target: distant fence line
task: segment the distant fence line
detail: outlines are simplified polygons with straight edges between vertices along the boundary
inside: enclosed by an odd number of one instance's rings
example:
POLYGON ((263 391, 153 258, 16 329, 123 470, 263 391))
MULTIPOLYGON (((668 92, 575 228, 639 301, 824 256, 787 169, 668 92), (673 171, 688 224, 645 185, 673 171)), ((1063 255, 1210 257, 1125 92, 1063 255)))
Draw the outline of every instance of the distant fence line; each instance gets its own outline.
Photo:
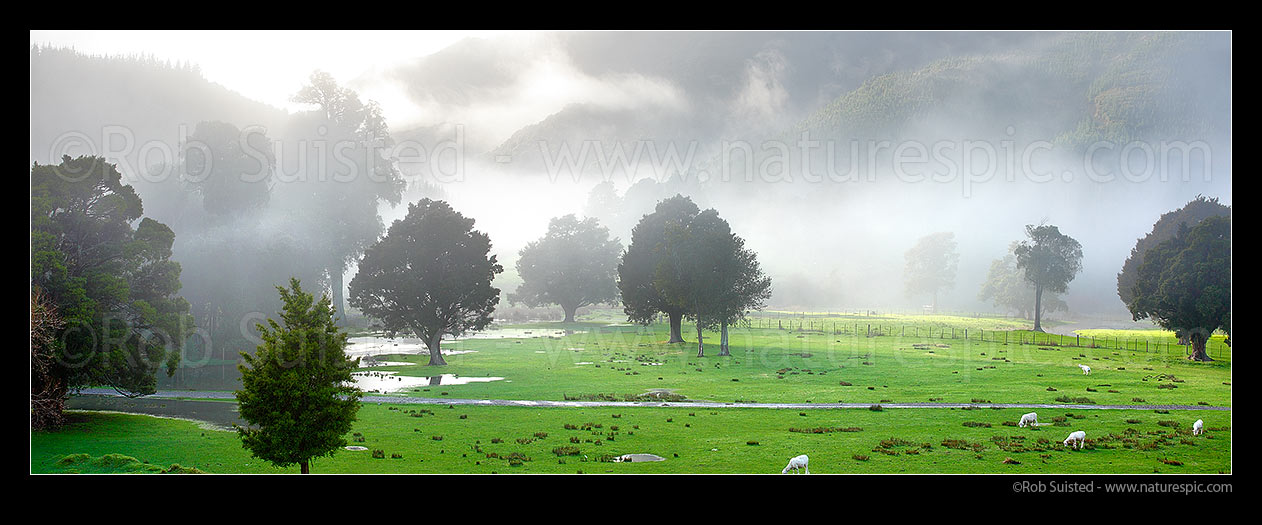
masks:
MULTIPOLYGON (((1128 338, 1054 334, 1029 330, 999 330, 973 329, 948 326, 889 324, 853 321, 849 320, 839 321, 805 318, 750 317, 736 323, 736 327, 780 330, 796 332, 868 337, 895 336, 928 339, 959 340, 1008 344, 1107 349, 1147 352, 1181 353, 1185 355, 1189 353, 1188 345, 1172 342, 1155 341, 1148 338, 1128 338)), ((1219 345, 1212 345, 1207 341, 1206 351, 1213 357, 1221 357, 1222 349, 1219 345)), ((665 322, 665 316, 659 316, 659 322, 665 322)))

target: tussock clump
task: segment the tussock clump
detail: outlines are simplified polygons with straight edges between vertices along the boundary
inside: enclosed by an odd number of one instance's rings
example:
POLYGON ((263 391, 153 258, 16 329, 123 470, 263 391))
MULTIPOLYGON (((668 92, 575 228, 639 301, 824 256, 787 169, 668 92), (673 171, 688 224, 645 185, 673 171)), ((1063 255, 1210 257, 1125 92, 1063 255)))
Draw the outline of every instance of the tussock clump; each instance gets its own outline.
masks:
POLYGON ((976 452, 979 452, 985 449, 985 445, 981 443, 969 442, 966 440, 950 439, 946 439, 941 442, 941 445, 947 448, 962 450, 972 450, 976 452))
POLYGON ((571 446, 560 446, 562 447, 557 447, 551 450, 556 456, 579 455, 581 452, 579 448, 571 446))
POLYGON ((758 446, 760 442, 751 440, 749 441, 747 441, 746 444, 752 446, 758 446))
POLYGON ((1168 465, 1177 466, 1181 466, 1184 464, 1180 461, 1167 458, 1161 458, 1161 462, 1168 465))
POLYGON ((852 459, 859 461, 867 461, 870 459, 869 456, 856 454, 852 456, 852 459))
POLYGON ((860 432, 864 430, 859 427, 817 427, 813 428, 789 428, 790 432, 818 434, 837 432, 860 432))
POLYGON ((374 449, 371 453, 371 457, 375 459, 384 459, 385 455, 384 451, 380 449, 374 449))
POLYGON ((1170 420, 1163 420, 1156 423, 1160 426, 1173 428, 1177 428, 1179 426, 1179 422, 1170 420))
POLYGON ((878 412, 883 411, 883 407, 881 405, 877 404, 875 405, 871 405, 869 408, 870 411, 878 412))
POLYGON ((990 428, 993 426, 989 423, 981 422, 964 422, 962 426, 969 427, 975 427, 990 428))
POLYGON ((839 385, 842 386, 852 386, 852 383, 845 381, 839 381, 839 385))
POLYGON ((1021 462, 1016 460, 1011 457, 1006 457, 1003 461, 1002 463, 1005 464, 1017 465, 1021 464, 1021 462))

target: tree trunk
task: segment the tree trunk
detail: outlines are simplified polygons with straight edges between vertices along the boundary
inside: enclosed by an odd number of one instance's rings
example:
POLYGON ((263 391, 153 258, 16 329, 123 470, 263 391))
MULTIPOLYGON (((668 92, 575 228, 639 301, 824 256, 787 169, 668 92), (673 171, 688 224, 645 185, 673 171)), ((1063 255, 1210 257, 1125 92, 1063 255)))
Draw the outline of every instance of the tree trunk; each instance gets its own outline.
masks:
POLYGON ((445 366, 447 364, 442 355, 440 349, 441 339, 443 334, 439 333, 427 344, 430 351, 430 359, 427 366, 445 366))
POLYGON ((1034 326, 1033 331, 1042 332, 1041 323, 1041 296, 1043 292, 1043 287, 1039 284, 1036 288, 1036 299, 1034 311, 1034 326))
POLYGON ((721 323, 720 347, 719 356, 729 356, 730 354, 728 344, 728 323, 725 321, 721 323))
POLYGON ((697 357, 704 357, 704 352, 702 332, 702 325, 701 320, 699 317, 697 320, 697 333, 698 349, 698 353, 697 357))
POLYGON ((682 316, 682 312, 668 312, 670 328, 670 339, 667 343, 681 343, 686 342, 682 337, 681 332, 682 316))
POLYGON ((1187 358, 1191 360, 1204 362, 1213 361, 1206 352, 1206 348, 1207 338, 1199 335, 1193 335, 1191 338, 1193 353, 1187 358))
POLYGON ((571 323, 575 322, 575 312, 577 308, 576 306, 571 306, 561 305, 564 311, 565 316, 563 322, 567 323, 571 323))
POLYGON ((328 271, 330 273, 332 289, 332 303, 337 326, 345 326, 345 318, 343 300, 343 290, 344 268, 340 263, 334 267, 330 267, 328 271))
POLYGON ((310 474, 309 464, 309 460, 304 460, 300 462, 300 469, 301 474, 310 474))

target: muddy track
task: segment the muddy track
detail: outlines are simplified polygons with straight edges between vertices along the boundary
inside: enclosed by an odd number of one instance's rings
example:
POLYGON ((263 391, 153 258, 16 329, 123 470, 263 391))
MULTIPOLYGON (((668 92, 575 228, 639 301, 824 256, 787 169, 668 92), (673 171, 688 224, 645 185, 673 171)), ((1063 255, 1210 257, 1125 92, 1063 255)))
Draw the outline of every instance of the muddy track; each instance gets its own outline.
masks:
MULTIPOLYGON (((366 395, 360 400, 365 403, 413 404, 428 405, 520 406, 531 407, 652 407, 721 408, 820 409, 855 408, 866 409, 872 407, 874 403, 731 403, 700 401, 665 402, 573 401, 521 400, 502 400, 366 395)), ((1202 410, 1231 411, 1231 407, 1191 405, 1105 405, 1083 404, 1013 403, 879 403, 882 408, 932 409, 937 408, 1038 408, 1084 410, 1202 410)), ((144 398, 235 399, 232 392, 206 391, 160 391, 144 398)), ((83 389, 81 395, 95 395, 120 396, 112 389, 83 389)))

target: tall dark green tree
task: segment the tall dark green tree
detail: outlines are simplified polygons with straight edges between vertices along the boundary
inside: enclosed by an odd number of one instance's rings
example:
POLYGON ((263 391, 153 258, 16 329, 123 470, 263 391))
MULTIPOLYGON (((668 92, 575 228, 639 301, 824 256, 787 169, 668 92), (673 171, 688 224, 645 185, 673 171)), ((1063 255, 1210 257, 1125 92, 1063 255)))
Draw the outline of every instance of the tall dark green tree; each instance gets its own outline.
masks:
POLYGON ((532 307, 556 303, 564 310, 564 322, 573 322, 576 309, 586 306, 617 301, 616 273, 619 256, 622 249, 617 239, 610 239, 608 229, 600 225, 594 217, 580 220, 572 214, 551 219, 546 236, 522 248, 516 267, 523 282, 509 298, 513 302, 520 301, 532 307))
POLYGON ((668 315, 670 330, 669 344, 683 342, 681 330, 683 316, 686 312, 685 307, 667 300, 655 285, 659 265, 665 260, 664 248, 667 236, 667 227, 671 224, 688 224, 701 210, 688 198, 678 194, 657 203, 654 213, 644 215, 632 231, 630 244, 624 253, 618 267, 618 285, 625 313, 630 321, 647 325, 651 323, 660 312, 668 315))
POLYGON ((1178 233, 1181 224, 1186 224, 1189 228, 1194 227, 1201 221, 1209 217, 1218 216, 1229 216, 1232 208, 1220 204, 1217 198, 1208 198, 1199 195, 1180 209, 1163 214, 1153 226, 1152 231, 1137 241, 1117 277, 1117 288, 1118 294, 1123 303, 1128 305, 1133 301, 1131 293, 1138 276, 1138 271, 1144 262, 1145 254, 1160 243, 1172 238, 1178 233))
POLYGON ((384 237, 367 250, 350 285, 350 303, 370 317, 380 320, 388 337, 403 332, 424 340, 430 352, 429 366, 447 365, 439 349, 444 335, 460 336, 468 332, 481 330, 491 323, 494 309, 499 300, 500 290, 492 286, 493 278, 504 269, 490 253, 491 245, 488 235, 473 229, 474 220, 458 213, 445 202, 425 198, 410 206, 406 216, 392 224, 384 237))
POLYGON ((905 253, 906 264, 904 273, 905 279, 905 292, 909 297, 922 294, 931 294, 933 308, 936 313, 938 291, 953 287, 958 265, 959 256, 954 234, 950 232, 938 232, 920 238, 916 244, 905 253))
POLYGON ((65 323, 56 332, 55 354, 49 375, 63 389, 106 385, 128 396, 154 393, 157 373, 164 366, 170 375, 178 364, 184 339, 194 329, 187 301, 177 295, 180 289, 180 265, 170 260, 174 233, 164 225, 143 215, 142 201, 131 186, 122 183, 122 173, 102 158, 86 156, 72 159, 66 155, 58 165, 33 164, 31 171, 31 284, 47 294, 47 301, 65 323))
POLYGON ((294 102, 316 105, 315 117, 305 125, 308 140, 322 146, 310 148, 308 171, 303 175, 312 197, 302 219, 309 222, 320 232, 318 251, 326 266, 335 309, 340 315, 343 311, 343 277, 346 271, 382 233, 383 224, 377 210, 381 201, 393 206, 400 204, 406 183, 392 158, 386 156, 393 142, 380 107, 374 102, 363 103, 354 91, 338 85, 331 75, 316 70, 307 83, 293 98, 294 102))
POLYGON ((728 340, 728 326, 744 319, 749 311, 762 309, 771 295, 771 279, 762 272, 755 252, 745 247, 743 239, 733 234, 733 254, 725 261, 721 261, 722 265, 718 278, 720 291, 711 299, 719 304, 717 313, 720 329, 720 356, 730 355, 728 340))
POLYGON ((738 246, 728 224, 712 209, 706 209, 686 223, 673 221, 666 224, 666 238, 661 251, 663 256, 657 268, 654 284, 659 293, 671 304, 683 311, 685 316, 695 322, 697 333, 698 357, 704 357, 703 330, 719 328, 725 316, 730 316, 732 307, 723 301, 725 294, 730 292, 737 272, 734 267, 738 246))
POLYGON ((1135 283, 1131 290, 1131 302, 1127 305, 1136 321, 1150 317, 1159 325, 1190 341, 1192 350, 1189 360, 1212 361, 1206 352, 1206 343, 1213 332, 1220 329, 1231 333, 1231 217, 1215 216, 1202 220, 1192 229, 1184 222, 1174 237, 1159 244, 1146 252, 1135 283))
POLYGON ((1042 296, 1044 292, 1063 293, 1067 290, 1068 284, 1082 269, 1082 251, 1080 243, 1067 235, 1061 234, 1056 226, 1048 225, 1026 225, 1027 240, 1021 242, 1014 250, 1017 260, 1017 266, 1023 270, 1026 280, 1035 286, 1034 331, 1043 331, 1041 326, 1042 296))
POLYGON ((281 467, 299 464, 301 474, 310 473, 310 460, 331 455, 347 444, 343 436, 352 429, 363 393, 353 385, 352 371, 358 367, 358 359, 348 359, 345 353, 348 335, 337 328, 328 296, 324 294, 318 302, 312 294, 302 290, 298 279, 291 279, 289 288, 277 286, 283 305, 280 323, 268 318, 268 326, 257 325, 262 341, 255 354, 241 353, 245 363, 239 366, 242 377, 242 389, 236 392, 240 416, 251 426, 236 427, 243 446, 255 456, 281 467))

